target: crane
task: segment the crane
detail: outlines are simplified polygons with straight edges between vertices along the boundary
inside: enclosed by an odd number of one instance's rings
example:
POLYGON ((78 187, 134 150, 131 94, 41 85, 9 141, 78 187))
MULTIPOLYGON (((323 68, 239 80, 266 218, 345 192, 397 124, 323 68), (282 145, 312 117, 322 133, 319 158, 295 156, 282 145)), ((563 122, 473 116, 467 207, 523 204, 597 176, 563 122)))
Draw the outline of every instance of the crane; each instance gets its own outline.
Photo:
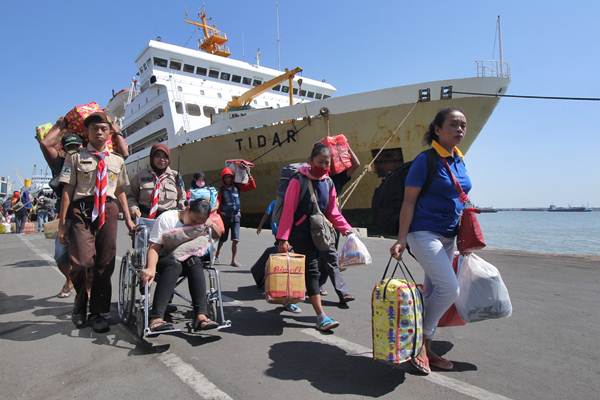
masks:
POLYGON ((248 106, 254 98, 273 87, 279 84, 287 79, 289 84, 289 95, 290 105, 293 105, 293 79, 296 74, 302 71, 303 68, 297 67, 291 70, 285 69, 284 73, 249 90, 239 96, 233 96, 231 101, 227 103, 226 111, 230 111, 236 109, 242 109, 248 106))

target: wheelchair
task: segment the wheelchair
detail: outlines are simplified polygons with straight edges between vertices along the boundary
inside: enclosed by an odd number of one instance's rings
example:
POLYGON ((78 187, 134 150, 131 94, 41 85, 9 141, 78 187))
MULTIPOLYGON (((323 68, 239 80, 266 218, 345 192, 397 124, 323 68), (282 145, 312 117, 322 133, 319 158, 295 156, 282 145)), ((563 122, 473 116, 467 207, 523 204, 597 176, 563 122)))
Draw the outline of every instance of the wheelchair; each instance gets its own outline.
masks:
MULTIPOLYGON (((151 305, 150 285, 141 283, 141 272, 146 266, 147 251, 149 246, 149 235, 155 220, 143 218, 138 218, 133 239, 133 248, 127 251, 122 259, 119 276, 118 313, 121 322, 127 325, 135 326, 137 334, 140 338, 144 338, 172 332, 180 332, 181 329, 166 330, 158 332, 152 332, 149 327, 149 313, 151 305)), ((203 269, 208 272, 207 289, 208 318, 218 323, 217 331, 231 326, 231 320, 225 320, 219 272, 214 266, 214 249, 212 235, 209 229, 210 244, 208 253, 202 259, 203 269)), ((191 304, 191 300, 176 289, 187 277, 181 276, 177 282, 174 295, 191 304)), ((188 333, 192 333, 191 323, 187 323, 188 333)))

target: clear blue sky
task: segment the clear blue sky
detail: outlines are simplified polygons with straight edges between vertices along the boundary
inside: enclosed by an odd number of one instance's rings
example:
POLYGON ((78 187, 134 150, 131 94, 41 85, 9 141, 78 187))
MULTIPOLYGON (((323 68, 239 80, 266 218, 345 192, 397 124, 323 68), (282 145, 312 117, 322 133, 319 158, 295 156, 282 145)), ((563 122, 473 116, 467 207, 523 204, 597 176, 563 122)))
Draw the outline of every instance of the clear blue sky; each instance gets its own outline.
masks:
MULTIPOLYGON (((326 79, 337 87, 340 95, 424 81, 474 76, 474 60, 492 57, 496 16, 502 15, 505 58, 511 65, 512 81, 508 93, 600 97, 600 53, 598 49, 600 1, 516 1, 490 2, 485 1, 423 2, 385 1, 296 1, 280 0, 282 66, 302 66, 307 76, 326 79)), ((0 16, 0 73, 3 91, 0 97, 0 175, 30 175, 33 164, 44 165, 34 137, 34 126, 55 119, 74 105, 93 100, 105 105, 113 89, 125 88, 135 72, 134 60, 150 39, 159 35, 167 42, 194 47, 197 36, 192 36, 193 28, 182 22, 186 10, 192 16, 203 3, 219 28, 228 33, 234 58, 241 58, 245 42, 245 59, 250 62, 257 48, 261 47, 263 64, 277 66, 275 38, 275 0, 197 2, 188 0, 76 2, 77 1, 4 2, 0 16)), ((499 207, 591 204, 600 207, 600 168, 598 164, 600 103, 542 101, 503 99, 468 154, 467 161, 474 184, 473 199, 479 204, 499 207)))

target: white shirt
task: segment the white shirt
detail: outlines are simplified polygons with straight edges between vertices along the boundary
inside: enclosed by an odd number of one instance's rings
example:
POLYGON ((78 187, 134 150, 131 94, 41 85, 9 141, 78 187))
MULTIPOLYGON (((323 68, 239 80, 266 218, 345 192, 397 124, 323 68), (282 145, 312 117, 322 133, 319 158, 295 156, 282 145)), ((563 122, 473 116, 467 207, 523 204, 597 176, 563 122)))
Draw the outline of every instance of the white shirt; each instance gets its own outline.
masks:
POLYGON ((162 245, 162 234, 179 227, 183 227, 184 225, 179 218, 179 210, 170 210, 162 213, 156 220, 154 224, 149 237, 149 241, 155 244, 162 245))

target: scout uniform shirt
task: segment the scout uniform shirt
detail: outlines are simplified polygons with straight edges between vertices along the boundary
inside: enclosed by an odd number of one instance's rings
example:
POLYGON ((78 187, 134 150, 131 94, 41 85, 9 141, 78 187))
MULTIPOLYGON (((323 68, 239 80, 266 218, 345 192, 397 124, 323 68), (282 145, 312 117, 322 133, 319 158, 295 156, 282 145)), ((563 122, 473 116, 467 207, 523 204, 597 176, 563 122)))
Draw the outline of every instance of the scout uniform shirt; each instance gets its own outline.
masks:
MULTIPOLYGON (((132 213, 138 207, 143 214, 148 214, 152 204, 152 195, 155 185, 155 174, 150 166, 137 174, 132 178, 128 192, 128 203, 132 213)), ((168 210, 175 209, 180 205, 183 208, 185 197, 180 178, 178 172, 167 167, 165 171, 161 176, 165 175, 161 182, 158 203, 158 213, 168 210)))
MULTIPOLYGON (((91 153, 98 151, 89 144, 85 149, 66 158, 59 177, 59 182, 70 185, 74 187, 73 201, 88 197, 93 197, 96 181, 96 177, 98 162, 98 158, 91 153)), ((124 160, 121 156, 115 153, 110 153, 105 159, 108 171, 107 196, 116 200, 116 188, 123 190, 129 183, 124 160)))

